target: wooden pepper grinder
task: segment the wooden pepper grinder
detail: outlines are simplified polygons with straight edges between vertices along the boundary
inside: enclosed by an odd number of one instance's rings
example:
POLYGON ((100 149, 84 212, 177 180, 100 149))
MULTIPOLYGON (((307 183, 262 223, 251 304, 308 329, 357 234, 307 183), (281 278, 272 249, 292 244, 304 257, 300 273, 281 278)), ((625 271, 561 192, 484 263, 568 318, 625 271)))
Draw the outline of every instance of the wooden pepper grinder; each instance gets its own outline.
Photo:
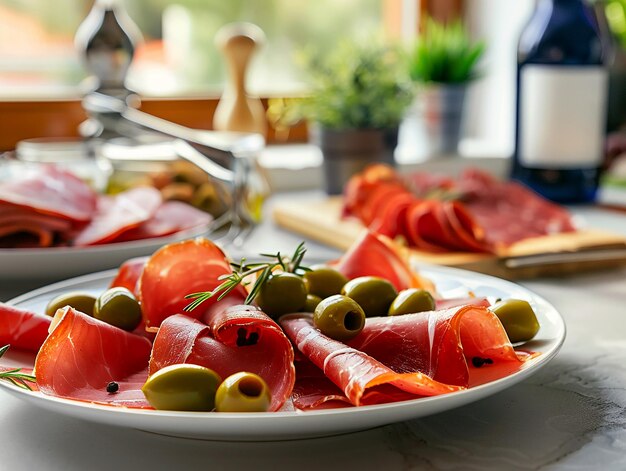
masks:
POLYGON ((235 23, 226 25, 219 30, 215 39, 217 47, 222 51, 226 59, 229 75, 225 88, 214 115, 213 126, 215 130, 226 131, 251 132, 266 135, 267 127, 264 108, 259 98, 249 96, 246 91, 245 79, 250 60, 255 50, 265 42, 265 35, 259 27, 250 23, 235 23))

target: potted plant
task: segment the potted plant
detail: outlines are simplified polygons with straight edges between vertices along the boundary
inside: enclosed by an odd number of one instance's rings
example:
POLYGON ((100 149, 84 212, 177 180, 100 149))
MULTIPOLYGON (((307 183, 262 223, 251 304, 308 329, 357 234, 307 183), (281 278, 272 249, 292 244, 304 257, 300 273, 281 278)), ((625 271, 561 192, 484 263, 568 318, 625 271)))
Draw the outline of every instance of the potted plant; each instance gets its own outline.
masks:
POLYGON ((371 163, 376 162, 394 163, 393 153, 397 144, 399 124, 412 100, 410 81, 401 62, 399 51, 391 47, 378 44, 362 45, 347 43, 339 46, 333 53, 321 57, 317 56, 307 61, 307 69, 312 85, 312 94, 298 104, 298 114, 307 119, 310 124, 311 141, 319 146, 323 154, 327 194, 339 194, 349 177, 371 163))
POLYGON ((485 49, 484 42, 472 42, 460 21, 444 25, 428 18, 425 24, 424 29, 409 56, 408 66, 410 78, 420 86, 415 105, 422 120, 431 145, 438 154, 453 154, 457 152, 461 128, 461 123, 467 87, 470 82, 477 77, 476 66, 485 49))

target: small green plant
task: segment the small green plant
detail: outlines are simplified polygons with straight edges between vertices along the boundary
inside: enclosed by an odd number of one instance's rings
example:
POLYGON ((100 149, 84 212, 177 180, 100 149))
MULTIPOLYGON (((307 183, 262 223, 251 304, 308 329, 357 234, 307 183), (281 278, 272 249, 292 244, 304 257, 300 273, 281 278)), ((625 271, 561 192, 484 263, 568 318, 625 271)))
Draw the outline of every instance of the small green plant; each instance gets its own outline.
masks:
POLYGON ((345 43, 329 54, 312 56, 306 61, 306 69, 312 83, 312 94, 298 103, 298 111, 301 116, 331 129, 370 128, 390 128, 398 125, 412 99, 410 81, 401 62, 401 54, 394 48, 378 44, 360 45, 345 43))
POLYGON ((484 51, 486 45, 482 42, 472 42, 469 38, 466 30, 460 22, 456 22, 445 25, 428 18, 423 32, 417 42, 409 58, 409 73, 412 80, 418 82, 426 83, 430 82, 452 84, 460 84, 470 81, 476 77, 476 65, 484 51))

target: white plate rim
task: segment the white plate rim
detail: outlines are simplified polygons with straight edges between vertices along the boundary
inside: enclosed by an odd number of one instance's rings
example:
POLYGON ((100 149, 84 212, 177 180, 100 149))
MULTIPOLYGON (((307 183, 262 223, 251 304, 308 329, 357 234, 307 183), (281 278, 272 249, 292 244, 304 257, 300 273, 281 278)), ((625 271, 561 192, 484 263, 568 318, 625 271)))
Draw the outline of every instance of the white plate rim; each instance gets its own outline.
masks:
MULTIPOLYGON (((335 422, 357 415, 365 415, 373 412, 387 414, 391 420, 377 420, 365 427, 347 427, 348 432, 429 415, 458 407, 492 395, 513 385, 536 373, 555 357, 563 344, 566 334, 565 322, 556 309, 542 297, 527 289, 511 282, 487 275, 454 268, 423 265, 419 272, 426 276, 433 273, 458 278, 468 277, 509 288, 515 291, 526 293, 541 310, 537 313, 541 319, 548 316, 557 333, 555 338, 546 340, 547 349, 528 366, 504 378, 465 390, 443 395, 378 405, 310 411, 306 412, 296 411, 261 413, 214 413, 184 412, 129 409, 89 403, 29 392, 6 382, 0 382, 0 388, 18 397, 48 408, 71 408, 69 416, 80 416, 84 411, 90 420, 114 423, 116 417, 124 419, 120 425, 167 434, 160 421, 181 420, 188 424, 199 422, 208 425, 213 421, 217 424, 226 422, 263 425, 268 422, 294 422, 301 427, 307 427, 307 423, 329 418, 335 422), (135 427, 127 423, 139 417, 145 424, 135 427), (151 422, 157 429, 151 430, 151 422), (405 419, 396 417, 405 415, 405 419)), ((6 303, 14 305, 21 305, 48 293, 86 283, 110 281, 118 269, 112 269, 77 277, 54 283, 18 296, 6 303)), ((324 436, 341 433, 337 427, 330 427, 328 432, 305 433, 291 437, 287 436, 279 439, 294 439, 312 436, 324 436)), ((235 433, 225 433, 222 438, 209 430, 205 435, 210 439, 240 440, 235 433)), ((244 434, 241 441, 273 439, 271 435, 264 438, 253 433, 249 436, 244 434)), ((173 436, 188 436, 174 429, 173 436)), ((203 438, 203 435, 191 434, 192 438, 203 438)))

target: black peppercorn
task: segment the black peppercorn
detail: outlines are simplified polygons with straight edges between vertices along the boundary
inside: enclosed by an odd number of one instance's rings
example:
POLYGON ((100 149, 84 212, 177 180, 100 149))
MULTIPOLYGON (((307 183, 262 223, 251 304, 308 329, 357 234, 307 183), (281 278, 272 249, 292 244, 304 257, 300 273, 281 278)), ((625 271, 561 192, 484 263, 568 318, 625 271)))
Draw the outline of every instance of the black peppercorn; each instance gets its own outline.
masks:
POLYGON ((106 391, 109 393, 115 393, 119 390, 119 386, 117 382, 111 381, 113 382, 109 382, 106 387, 106 391))

